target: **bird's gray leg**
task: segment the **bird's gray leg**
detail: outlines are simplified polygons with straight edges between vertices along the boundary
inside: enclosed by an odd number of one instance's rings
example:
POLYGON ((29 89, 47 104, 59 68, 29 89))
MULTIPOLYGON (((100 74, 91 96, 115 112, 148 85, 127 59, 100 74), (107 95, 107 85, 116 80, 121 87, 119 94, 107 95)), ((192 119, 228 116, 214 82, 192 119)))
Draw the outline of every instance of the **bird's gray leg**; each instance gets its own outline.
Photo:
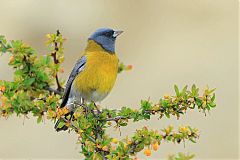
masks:
POLYGON ((81 98, 81 103, 84 104, 85 104, 85 102, 84 98, 81 98))
POLYGON ((87 115, 89 112, 89 110, 85 102, 84 98, 81 98, 80 106, 83 107, 87 115))

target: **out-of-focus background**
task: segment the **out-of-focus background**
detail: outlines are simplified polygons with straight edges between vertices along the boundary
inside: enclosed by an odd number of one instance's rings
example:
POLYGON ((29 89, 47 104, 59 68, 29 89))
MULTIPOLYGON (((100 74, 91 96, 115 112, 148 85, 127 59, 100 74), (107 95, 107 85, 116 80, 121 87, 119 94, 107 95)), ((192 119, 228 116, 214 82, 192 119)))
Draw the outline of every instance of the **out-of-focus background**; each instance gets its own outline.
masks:
MULTIPOLYGON (((119 75, 116 84, 111 93, 100 105, 112 108, 117 108, 125 105, 137 107, 141 99, 151 98, 151 100, 156 101, 165 94, 173 94, 173 85, 177 84, 182 87, 186 84, 190 85, 194 83, 202 89, 207 85, 217 89, 217 108, 211 111, 206 117, 197 111, 190 111, 178 121, 174 118, 170 119, 163 118, 159 122, 156 117, 147 122, 134 124, 121 129, 122 136, 131 135, 138 127, 147 126, 151 128, 160 129, 170 124, 177 126, 181 124, 188 124, 201 130, 201 137, 196 144, 189 143, 177 145, 163 143, 158 152, 154 152, 151 158, 147 158, 142 153, 137 156, 141 159, 158 159, 177 152, 195 153, 197 159, 238 159, 238 126, 238 6, 238 0, 149 0, 97 0, 61 0, 20 0, 0 0, 0 34, 4 35, 9 39, 21 39, 32 46, 39 52, 43 54, 48 52, 45 46, 45 34, 55 32, 58 28, 67 39, 65 46, 65 58, 64 67, 65 73, 60 77, 66 79, 77 59, 85 47, 88 36, 96 29, 100 27, 110 27, 116 29, 121 29, 125 31, 117 40, 116 49, 120 60, 128 64, 132 64, 135 68, 130 72, 125 72, 119 75)), ((76 144, 77 136, 73 133, 56 133, 53 128, 53 124, 47 120, 45 124, 37 124, 35 118, 26 119, 23 126, 23 117, 12 116, 8 120, 0 119, 0 159, 16 158, 31 159, 51 159, 58 158, 67 159, 80 158, 80 146, 76 144)), ((0 59, 0 79, 12 80, 12 71, 8 67, 9 55, 3 55, 0 59)), ((114 136, 121 138, 118 131, 110 128, 109 133, 114 136)))

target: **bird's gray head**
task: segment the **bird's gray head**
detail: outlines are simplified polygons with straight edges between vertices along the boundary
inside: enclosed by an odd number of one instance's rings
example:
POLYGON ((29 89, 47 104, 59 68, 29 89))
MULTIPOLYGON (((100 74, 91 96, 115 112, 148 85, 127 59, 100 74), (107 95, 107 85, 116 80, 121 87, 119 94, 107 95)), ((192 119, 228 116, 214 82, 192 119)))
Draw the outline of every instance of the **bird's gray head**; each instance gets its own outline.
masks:
POLYGON ((115 51, 115 43, 116 37, 122 33, 124 31, 116 31, 112 29, 108 28, 99 28, 101 29, 97 29, 89 38, 89 40, 93 40, 100 45, 106 50, 112 53, 116 52, 115 51))

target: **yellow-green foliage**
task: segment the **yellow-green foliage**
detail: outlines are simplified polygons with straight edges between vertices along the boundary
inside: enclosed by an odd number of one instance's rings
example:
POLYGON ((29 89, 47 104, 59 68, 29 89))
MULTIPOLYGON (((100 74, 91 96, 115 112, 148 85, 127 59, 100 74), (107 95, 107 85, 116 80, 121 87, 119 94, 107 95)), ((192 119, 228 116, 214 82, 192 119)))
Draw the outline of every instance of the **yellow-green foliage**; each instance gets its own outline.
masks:
MULTIPOLYGON (((58 80, 58 73, 63 71, 60 65, 64 60, 64 50, 63 45, 64 39, 59 31, 55 34, 47 34, 47 44, 50 52, 43 56, 39 56, 33 48, 19 40, 7 41, 4 36, 0 36, 0 54, 11 54, 9 64, 14 70, 14 81, 8 81, 0 80, 0 117, 8 117, 15 113, 17 115, 26 115, 31 113, 36 117, 38 123, 42 122, 44 117, 54 122, 59 118, 62 120, 58 126, 68 125, 71 131, 75 131, 79 136, 79 140, 81 143, 81 153, 88 159, 111 159, 115 160, 122 159, 126 160, 131 159, 136 159, 136 154, 146 148, 144 152, 146 156, 151 156, 151 148, 155 151, 166 141, 176 143, 180 143, 187 140, 195 143, 198 137, 198 130, 189 126, 180 126, 176 131, 171 125, 159 131, 155 130, 150 130, 146 127, 139 129, 131 136, 126 137, 121 140, 111 137, 106 132, 106 128, 111 127, 123 127, 128 125, 129 121, 135 122, 145 120, 150 120, 151 116, 155 115, 160 119, 165 116, 166 118, 174 117, 178 118, 189 110, 197 109, 205 114, 208 111, 216 106, 215 99, 214 89, 210 89, 206 88, 200 96, 199 90, 194 84, 189 90, 186 85, 181 91, 175 84, 175 95, 170 96, 166 95, 157 102, 154 103, 149 100, 141 100, 138 110, 130 107, 123 107, 119 110, 107 109, 97 110, 94 104, 74 104, 80 106, 74 114, 74 118, 71 121, 63 116, 68 113, 67 108, 59 108, 62 95, 64 90, 63 85, 64 82, 58 80)), ((119 73, 125 70, 130 70, 133 66, 121 63, 119 66, 119 73)), ((181 154, 170 157, 170 159, 190 159, 194 156, 186 156, 181 154)))

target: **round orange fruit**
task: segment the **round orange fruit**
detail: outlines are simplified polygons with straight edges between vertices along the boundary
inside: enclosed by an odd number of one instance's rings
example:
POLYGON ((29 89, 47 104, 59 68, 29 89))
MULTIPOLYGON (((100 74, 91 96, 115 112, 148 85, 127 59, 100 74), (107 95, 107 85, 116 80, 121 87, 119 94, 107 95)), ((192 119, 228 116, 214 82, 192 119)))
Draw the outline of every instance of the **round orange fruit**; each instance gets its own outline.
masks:
POLYGON ((157 151, 159 147, 158 143, 157 142, 152 145, 154 151, 157 151))
POLYGON ((144 151, 145 156, 146 155, 147 156, 151 156, 151 150, 147 149, 144 151))

